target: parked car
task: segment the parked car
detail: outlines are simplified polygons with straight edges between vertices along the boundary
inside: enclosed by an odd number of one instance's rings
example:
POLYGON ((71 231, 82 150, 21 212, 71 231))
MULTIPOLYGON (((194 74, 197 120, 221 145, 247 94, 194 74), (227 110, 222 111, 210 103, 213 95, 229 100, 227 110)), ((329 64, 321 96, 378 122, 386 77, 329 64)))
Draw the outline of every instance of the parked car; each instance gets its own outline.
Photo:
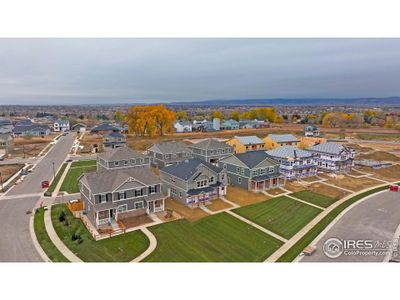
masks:
POLYGON ((43 188, 48 188, 49 186, 49 181, 42 181, 41 186, 43 188))
POLYGON ((399 190, 399 186, 397 185, 391 185, 389 188, 390 191, 394 192, 398 192, 399 190))
POLYGON ((28 175, 28 171, 26 169, 22 169, 20 173, 21 177, 22 176, 28 175))

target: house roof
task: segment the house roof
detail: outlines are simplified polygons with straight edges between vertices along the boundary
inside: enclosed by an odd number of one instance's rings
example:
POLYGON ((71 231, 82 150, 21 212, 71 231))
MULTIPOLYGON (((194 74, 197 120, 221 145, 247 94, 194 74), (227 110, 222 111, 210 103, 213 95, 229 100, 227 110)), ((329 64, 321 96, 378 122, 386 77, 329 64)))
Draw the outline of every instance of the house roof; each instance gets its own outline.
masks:
POLYGON ((339 154, 343 151, 345 150, 349 150, 349 149, 340 144, 333 142, 327 142, 325 143, 324 143, 312 146, 307 149, 307 150, 312 151, 325 153, 332 154, 339 154))
POLYGON ((250 144, 264 144, 263 140, 262 140, 256 136, 235 136, 234 138, 238 140, 240 143, 245 145, 250 144))
POLYGON ((204 150, 215 149, 228 148, 226 147, 232 148, 231 146, 219 141, 215 139, 207 139, 189 146, 191 148, 202 149, 204 150))
POLYGON ((102 159, 109 161, 127 160, 131 159, 140 158, 146 158, 147 156, 129 148, 130 147, 121 147, 113 149, 109 151, 99 154, 98 156, 102 159))
POLYGON ((118 132, 113 132, 104 136, 105 138, 109 137, 114 138, 124 138, 125 140, 125 136, 122 134, 118 132))
POLYGON ((49 130, 49 126, 47 125, 33 124, 33 123, 30 125, 19 125, 14 128, 13 131, 15 133, 31 132, 38 131, 49 130))
POLYGON ((303 128, 307 131, 314 131, 318 130, 318 127, 314 125, 310 124, 308 125, 307 125, 303 128))
POLYGON ((290 142, 297 142, 299 141, 294 135, 290 134, 269 134, 268 137, 269 137, 274 141, 279 143, 290 142))
POLYGON ((87 125, 83 123, 77 123, 73 125, 72 124, 72 128, 81 127, 85 127, 86 129, 87 125))
POLYGON ((191 152, 190 148, 183 142, 175 141, 168 141, 170 142, 165 142, 152 145, 148 150, 164 154, 170 154, 182 152, 191 152))
POLYGON ((120 129, 118 127, 111 125, 107 123, 102 123, 104 124, 101 124, 91 129, 92 132, 103 131, 120 131, 120 129))
POLYGON ((69 121, 67 120, 57 119, 59 120, 55 120, 54 123, 57 123, 61 125, 61 126, 65 126, 69 125, 69 121))
POLYGON ((267 151, 265 152, 269 155, 274 157, 285 158, 296 158, 309 157, 313 155, 311 152, 304 150, 299 149, 293 146, 291 146, 287 145, 287 146, 278 147, 278 148, 267 151))
POLYGON ((279 163, 275 160, 269 156, 267 154, 265 151, 251 151, 253 152, 249 152, 237 154, 233 155, 248 167, 248 168, 252 169, 253 168, 265 160, 269 162, 271 166, 279 165, 279 163))
POLYGON ((189 121, 178 121, 174 124, 179 124, 183 126, 192 126, 192 123, 189 121))
POLYGON ((102 193, 111 192, 115 190, 126 181, 131 178, 146 185, 152 185, 161 183, 158 177, 148 168, 124 168, 126 169, 107 170, 100 172, 92 172, 86 173, 81 177, 80 181, 84 184, 90 188, 91 192, 95 194, 102 193))
POLYGON ((188 180, 191 177, 196 173, 199 166, 203 165, 217 173, 221 172, 223 168, 220 168, 209 163, 201 160, 199 159, 190 159, 173 165, 167 166, 161 169, 161 171, 167 173, 184 180, 188 180))

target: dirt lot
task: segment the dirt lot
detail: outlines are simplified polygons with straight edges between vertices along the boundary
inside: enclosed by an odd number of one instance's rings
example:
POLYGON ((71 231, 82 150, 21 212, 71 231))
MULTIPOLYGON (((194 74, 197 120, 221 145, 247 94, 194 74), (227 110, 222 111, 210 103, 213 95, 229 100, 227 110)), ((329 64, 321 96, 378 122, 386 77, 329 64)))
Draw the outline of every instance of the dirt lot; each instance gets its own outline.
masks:
POLYGON ((243 206, 247 205, 264 201, 268 199, 270 199, 271 198, 262 193, 258 193, 250 192, 238 187, 229 186, 227 189, 227 194, 225 197, 229 200, 241 206, 243 206))
POLYGON ((57 135, 52 134, 52 135, 41 137, 21 137, 13 139, 13 146, 10 151, 10 158, 23 157, 32 157, 36 156, 51 142, 53 142, 53 140, 57 135))
POLYGON ((377 169, 375 170, 371 168, 365 167, 357 167, 357 170, 375 175, 376 178, 389 181, 396 181, 400 180, 400 165, 394 165, 392 166, 387 168, 377 169))
POLYGON ((3 183, 5 182, 17 172, 25 165, 21 164, 11 164, 9 165, 0 165, 0 171, 2 178, 3 183))
POLYGON ((307 189, 304 184, 299 183, 301 182, 295 181, 291 181, 287 180, 284 187, 286 187, 284 188, 293 192, 296 192, 301 191, 307 189))
POLYGON ((185 218, 189 221, 192 222, 200 219, 209 215, 201 209, 199 208, 192 208, 185 206, 177 201, 174 200, 170 198, 169 198, 165 200, 165 208, 173 210, 174 214, 176 213, 181 216, 185 218))
POLYGON ((219 199, 214 199, 210 205, 206 205, 208 206, 206 207, 212 211, 217 211, 228 208, 233 207, 230 204, 225 202, 218 198, 219 199))
POLYGON ((335 199, 340 199, 344 197, 350 193, 345 192, 345 191, 328 186, 321 183, 315 183, 308 186, 307 185, 307 189, 312 191, 318 193, 331 197, 335 199))
POLYGON ((148 215, 143 215, 139 216, 133 217, 128 217, 121 220, 119 222, 127 229, 150 223, 154 222, 153 221, 148 215))
POLYGON ((372 151, 374 152, 365 153, 358 155, 357 158, 359 160, 364 160, 364 159, 368 160, 387 161, 396 162, 400 162, 400 157, 396 155, 387 152, 381 151, 372 151))
POLYGON ((83 146, 83 149, 79 149, 78 152, 79 153, 91 153, 94 144, 101 145, 102 143, 102 137, 101 135, 93 134, 84 134, 81 140, 80 141, 80 145, 83 146))
POLYGON ((359 191, 364 189, 382 184, 382 182, 374 180, 375 179, 365 177, 359 178, 355 178, 348 176, 344 175, 330 176, 336 174, 319 174, 320 177, 328 180, 327 182, 343 188, 348 189, 354 191, 359 191))
POLYGON ((285 193, 285 191, 279 188, 273 188, 275 189, 270 189, 266 191, 267 193, 275 196, 285 193))

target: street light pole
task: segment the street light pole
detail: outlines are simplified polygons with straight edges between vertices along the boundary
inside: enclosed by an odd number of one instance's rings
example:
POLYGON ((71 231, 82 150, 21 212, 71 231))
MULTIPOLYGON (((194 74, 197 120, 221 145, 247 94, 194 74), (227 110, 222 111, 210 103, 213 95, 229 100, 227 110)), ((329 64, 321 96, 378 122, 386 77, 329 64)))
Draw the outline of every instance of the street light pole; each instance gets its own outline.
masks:
POLYGON ((1 189, 4 194, 4 190, 3 181, 2 174, 0 171, 0 175, 1 189))
POLYGON ((55 165, 54 167, 55 163, 53 162, 52 161, 53 171, 53 181, 55 178, 55 165))

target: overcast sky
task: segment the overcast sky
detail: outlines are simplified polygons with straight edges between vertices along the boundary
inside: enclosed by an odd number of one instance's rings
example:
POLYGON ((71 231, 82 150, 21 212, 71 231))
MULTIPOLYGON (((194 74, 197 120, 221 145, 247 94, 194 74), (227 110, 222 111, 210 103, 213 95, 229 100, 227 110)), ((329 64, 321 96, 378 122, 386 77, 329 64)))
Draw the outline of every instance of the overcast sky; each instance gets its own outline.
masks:
POLYGON ((309 98, 383 97, 400 95, 400 39, 0 39, 0 104, 77 104, 155 102, 220 99, 295 98, 309 98))

